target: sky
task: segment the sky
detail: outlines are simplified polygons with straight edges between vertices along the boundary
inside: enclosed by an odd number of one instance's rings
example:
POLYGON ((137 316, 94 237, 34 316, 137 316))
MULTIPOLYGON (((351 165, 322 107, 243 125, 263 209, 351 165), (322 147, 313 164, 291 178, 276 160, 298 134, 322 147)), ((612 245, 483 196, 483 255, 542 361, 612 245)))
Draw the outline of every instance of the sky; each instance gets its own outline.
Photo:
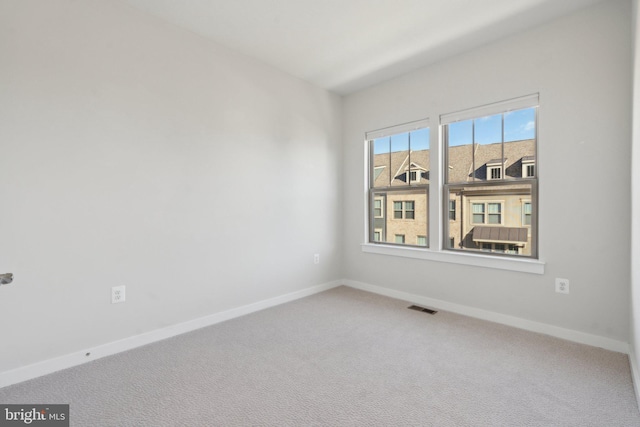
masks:
MULTIPOLYGON (((455 146, 472 144, 475 135, 475 144, 490 144, 502 141, 502 127, 504 119, 504 142, 535 138, 535 108, 529 108, 480 118, 457 122, 449 124, 449 146, 455 146)), ((409 148, 413 151, 428 149, 430 145, 429 128, 419 130, 377 139, 374 142, 374 154, 389 152, 389 142, 392 152, 408 150, 409 148)))

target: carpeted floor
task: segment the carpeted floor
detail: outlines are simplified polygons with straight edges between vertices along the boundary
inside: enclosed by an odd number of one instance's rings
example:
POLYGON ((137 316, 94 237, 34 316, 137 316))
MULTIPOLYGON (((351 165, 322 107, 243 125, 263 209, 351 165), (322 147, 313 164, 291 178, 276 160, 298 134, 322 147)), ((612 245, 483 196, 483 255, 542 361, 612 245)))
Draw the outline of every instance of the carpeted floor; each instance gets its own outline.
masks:
POLYGON ((635 399, 627 356, 625 355, 445 312, 432 315, 407 309, 408 303, 344 287, 339 288, 20 384, 0 389, 0 403, 70 403, 72 426, 470 426, 640 426, 640 416, 635 399))

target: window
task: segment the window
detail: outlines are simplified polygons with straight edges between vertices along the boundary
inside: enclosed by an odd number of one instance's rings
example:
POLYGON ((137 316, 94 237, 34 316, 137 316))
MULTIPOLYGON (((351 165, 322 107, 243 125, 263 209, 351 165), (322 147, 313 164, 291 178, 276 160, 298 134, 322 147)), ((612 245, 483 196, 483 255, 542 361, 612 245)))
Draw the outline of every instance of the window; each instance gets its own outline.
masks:
POLYGON ((502 203, 488 203, 488 224, 502 224, 502 203))
POLYGON ((394 201, 394 219, 415 219, 415 201, 394 201))
POLYGON ((383 216, 383 209, 382 205, 383 199, 381 198, 378 198, 374 199, 374 217, 377 218, 382 218, 383 216))
POLYGON ((535 161, 535 157, 533 156, 526 156, 522 158, 522 177, 525 178, 535 177, 535 167, 534 163, 535 161))
POLYGON ((537 178, 535 174, 535 163, 537 147, 537 95, 441 116, 445 162, 443 191, 445 199, 449 204, 449 221, 443 221, 444 234, 450 238, 456 237, 459 244, 455 246, 449 242, 445 249, 459 251, 483 251, 498 255, 516 255, 537 258, 537 231, 532 226, 536 212, 537 178), (451 200, 459 200, 462 214, 452 217, 451 200))
POLYGON ((486 202, 478 203, 476 202, 471 204, 472 205, 471 214, 471 224, 502 224, 502 202, 486 202))
POLYGON ((519 250, 521 246, 515 244, 495 243, 480 243, 478 246, 481 251, 494 253, 505 254, 503 253, 515 255, 519 254, 519 250))
POLYGON ((363 251, 446 261, 534 272, 543 271, 542 263, 521 263, 497 258, 517 257, 537 259, 538 189, 537 144, 538 94, 438 116, 440 128, 431 134, 440 136, 437 155, 431 160, 428 119, 366 133, 369 164, 368 175, 368 242, 381 245, 363 245, 363 251), (429 209, 429 188, 431 184, 438 185, 439 209, 429 209), (455 252, 485 253, 496 258, 478 257, 456 257, 455 252), (384 243, 416 246, 424 251, 409 251, 395 247, 384 247, 384 243), (441 232, 429 233, 429 223, 432 231, 439 227, 441 232), (439 241, 432 242, 430 235, 438 237, 439 241))
POLYGON ((502 159, 494 159, 489 161, 486 165, 487 171, 487 179, 492 180, 497 180, 502 179, 503 175, 502 172, 503 168, 502 159))
POLYGON ((499 167, 493 167, 491 168, 490 169, 490 179, 501 179, 502 177, 502 169, 499 167))
POLYGON ((473 203, 472 206, 472 223, 475 224, 484 224, 485 222, 485 204, 483 203, 473 203))
POLYGON ((531 165, 526 165, 526 177, 532 177, 535 175, 534 166, 533 164, 529 164, 531 165))
POLYGON ((428 196, 429 182, 428 177, 430 136, 427 120, 368 133, 369 167, 369 242, 374 243, 390 243, 424 247, 428 247, 428 196), (374 233, 378 230, 379 234, 374 233))
POLYGON ((532 207, 532 205, 530 201, 528 202, 524 202, 523 204, 522 211, 523 215, 522 220, 522 225, 529 226, 531 225, 532 207))

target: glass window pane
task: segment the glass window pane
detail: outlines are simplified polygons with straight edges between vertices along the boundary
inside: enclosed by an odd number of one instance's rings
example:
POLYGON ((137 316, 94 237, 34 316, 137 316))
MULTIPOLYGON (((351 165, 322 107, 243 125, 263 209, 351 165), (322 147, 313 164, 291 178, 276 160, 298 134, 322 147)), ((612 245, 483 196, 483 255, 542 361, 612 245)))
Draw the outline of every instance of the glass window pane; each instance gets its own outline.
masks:
POLYGON ((409 168, 410 164, 409 153, 409 133, 402 133, 402 134, 391 135, 391 171, 392 175, 391 186, 398 186, 409 185, 409 168))
POLYGON ((417 242, 418 236, 424 236, 426 240, 425 244, 420 246, 428 246, 428 191, 424 188, 419 188, 410 190, 392 190, 381 192, 377 192, 373 194, 374 199, 378 198, 383 199, 382 205, 383 211, 382 217, 373 219, 373 223, 372 230, 381 230, 381 238, 380 242, 395 243, 395 235, 401 235, 405 236, 405 244, 416 246, 417 242), (386 216, 384 210, 387 209, 386 216))
POLYGON ((388 137, 375 139, 372 143, 373 145, 373 156, 371 160, 373 169, 373 177, 372 187, 377 188, 390 186, 390 160, 391 162, 390 147, 391 139, 388 137))
POLYGON ((536 138, 536 108, 530 108, 508 112, 504 114, 504 141, 506 142, 526 140, 531 140, 536 138))
POLYGON ((473 175, 475 180, 502 179, 503 154, 502 133, 502 114, 499 114, 480 118, 474 120, 474 168, 473 175))
POLYGON ((467 182, 473 180, 473 120, 468 120, 459 122, 452 123, 446 126, 447 131, 446 133, 447 139, 446 144, 448 164, 446 172, 447 182, 453 183, 456 182, 467 182))
POLYGON ((472 252, 486 250, 496 251, 493 245, 496 243, 504 245, 502 252, 509 248, 509 254, 521 256, 531 256, 532 246, 532 233, 529 226, 525 227, 528 216, 525 211, 533 210, 532 203, 528 201, 532 198, 533 184, 512 182, 502 185, 496 185, 492 186, 467 184, 451 185, 446 187, 447 192, 444 196, 451 200, 455 200, 460 213, 454 220, 450 220, 445 222, 446 240, 455 239, 455 247, 445 240, 447 245, 444 249, 452 249, 472 252), (508 233, 503 232, 506 227, 510 229, 508 233))
POLYGON ((423 184, 428 183, 428 173, 430 166, 430 158, 429 154, 430 142, 430 132, 429 128, 423 128, 409 133, 410 146, 409 147, 410 153, 408 163, 408 167, 410 172, 410 184, 423 184))
POLYGON ((475 119, 474 120, 474 140, 476 144, 485 145, 498 144, 502 144, 502 114, 498 114, 475 119))

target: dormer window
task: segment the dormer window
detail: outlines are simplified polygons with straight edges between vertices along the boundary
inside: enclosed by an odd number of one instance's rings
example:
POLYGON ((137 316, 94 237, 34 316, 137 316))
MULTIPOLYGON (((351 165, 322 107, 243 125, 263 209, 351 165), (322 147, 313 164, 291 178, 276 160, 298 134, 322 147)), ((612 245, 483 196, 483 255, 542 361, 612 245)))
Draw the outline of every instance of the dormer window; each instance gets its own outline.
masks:
POLYGON ((503 178, 503 167, 506 160, 502 161, 502 159, 496 159, 488 161, 486 165, 487 167, 487 180, 499 180, 503 178))
POLYGON ((421 166, 413 162, 411 162, 409 166, 405 168, 405 176, 409 178, 407 182, 412 184, 416 183, 420 183, 423 178, 426 178, 426 174, 427 170, 421 166))
POLYGON ((522 177, 524 178, 528 178, 535 177, 535 157, 533 156, 526 156, 522 158, 522 177))

